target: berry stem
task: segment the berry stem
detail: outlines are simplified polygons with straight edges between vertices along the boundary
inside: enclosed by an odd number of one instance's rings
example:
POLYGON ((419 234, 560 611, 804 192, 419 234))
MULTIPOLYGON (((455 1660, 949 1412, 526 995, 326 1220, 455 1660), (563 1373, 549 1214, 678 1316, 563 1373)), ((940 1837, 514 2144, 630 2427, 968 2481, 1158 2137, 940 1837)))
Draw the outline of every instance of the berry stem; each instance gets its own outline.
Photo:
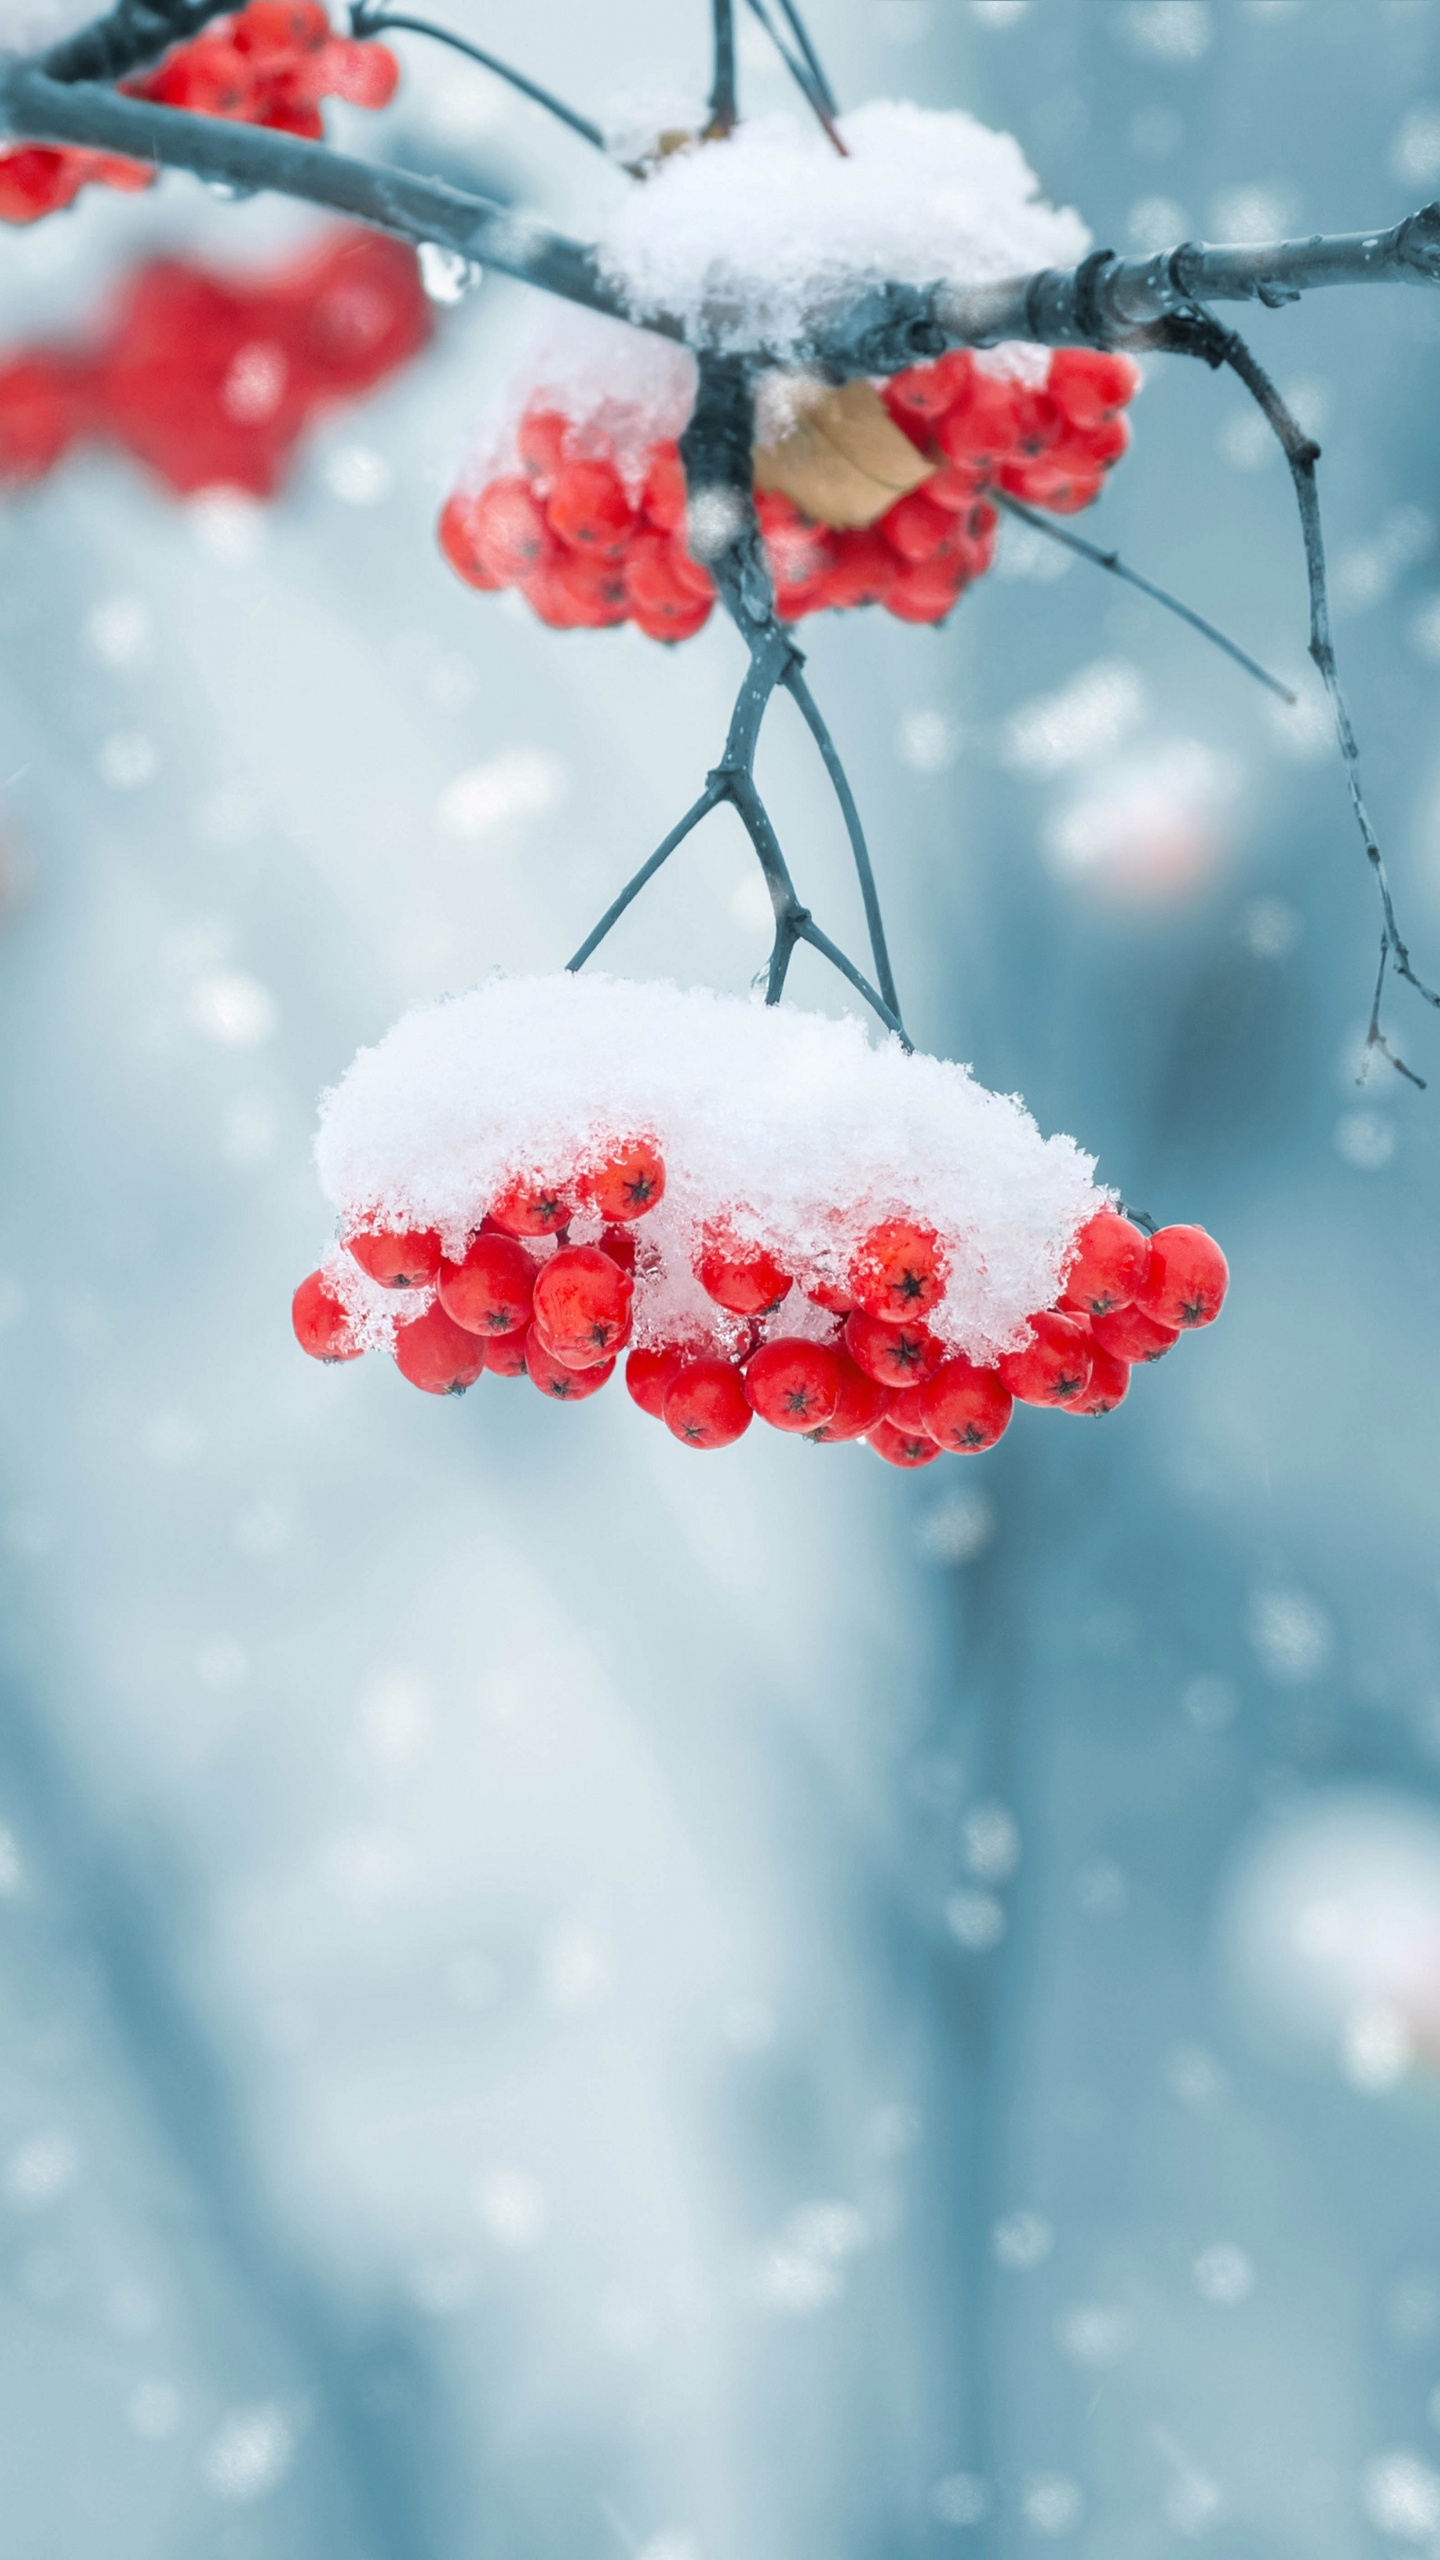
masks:
POLYGON ((1124 563, 1115 550, 1103 550, 1026 505, 997 485, 987 491, 992 502, 1050 539, 1139 590, 1190 625, 1288 705, 1295 706, 1298 696, 1195 610, 1124 563))
POLYGON ((355 0, 350 12, 351 35, 361 41, 388 32, 413 32, 443 44, 471 59, 517 90, 603 153, 607 147, 601 128, 515 68, 452 31, 428 20, 368 7, 365 0, 355 0))
POLYGON ((713 30, 713 74, 709 105, 709 133, 720 138, 732 132, 738 119, 733 0, 712 0, 713 30))
POLYGON ((567 964, 567 972, 576 972, 584 965, 634 899, 677 847, 722 796, 712 776, 707 781, 705 790, 623 889, 567 964))
POLYGON ((174 44, 192 37, 229 5, 229 0, 121 0, 106 15, 57 42, 40 57, 39 67, 52 79, 63 83, 114 80, 156 59, 174 44))
POLYGON ((818 69, 809 42, 794 10, 785 5, 785 15, 802 47, 800 55, 794 53, 770 16, 765 0, 748 0, 752 12, 765 30, 786 68, 838 154, 848 158, 849 153, 835 123, 836 109, 834 99, 818 69))

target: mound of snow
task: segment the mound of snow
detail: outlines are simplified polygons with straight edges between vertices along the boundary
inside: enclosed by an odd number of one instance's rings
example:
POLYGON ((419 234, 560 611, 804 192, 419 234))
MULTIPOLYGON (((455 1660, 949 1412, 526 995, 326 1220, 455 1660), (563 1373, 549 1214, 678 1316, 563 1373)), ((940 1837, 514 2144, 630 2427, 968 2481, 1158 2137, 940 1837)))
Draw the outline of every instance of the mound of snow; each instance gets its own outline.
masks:
MULTIPOLYGON (((856 1245, 878 1219, 902 1214, 938 1231, 950 1260, 947 1295, 928 1320, 945 1343, 985 1362, 1024 1342, 1028 1316, 1054 1303, 1077 1229, 1104 1199, 1092 1186, 1093 1163, 1068 1136, 1043 1137, 1018 1099, 988 1093, 963 1066, 871 1041, 863 1024, 666 984, 567 974, 494 979, 468 994, 412 1010, 324 1096, 315 1157, 343 1235, 361 1224, 440 1230, 447 1254, 457 1259, 503 1186, 531 1173, 560 1189, 625 1137, 645 1134, 659 1145, 668 1171, 664 1200, 637 1223, 636 1341, 727 1341, 729 1325, 692 1276, 702 1229, 714 1220, 770 1251, 799 1280, 842 1282, 856 1245)), ((421 1312, 422 1292, 399 1309, 340 1253, 329 1265, 366 1340, 382 1341, 395 1321, 421 1312)), ((776 1327, 793 1332, 803 1303, 793 1290, 776 1327)), ((571 1237, 589 1241, 599 1224, 577 1217, 571 1237)))
POLYGON ((595 246, 600 269, 638 317, 671 316, 723 346, 762 343, 780 355, 799 347, 825 312, 872 284, 990 283, 1048 266, 1072 266, 1088 252, 1091 236, 1075 211, 1050 207, 1013 136, 988 129, 968 114, 879 100, 839 119, 848 156, 840 156, 819 127, 788 113, 740 124, 730 137, 676 152, 613 208, 595 246))

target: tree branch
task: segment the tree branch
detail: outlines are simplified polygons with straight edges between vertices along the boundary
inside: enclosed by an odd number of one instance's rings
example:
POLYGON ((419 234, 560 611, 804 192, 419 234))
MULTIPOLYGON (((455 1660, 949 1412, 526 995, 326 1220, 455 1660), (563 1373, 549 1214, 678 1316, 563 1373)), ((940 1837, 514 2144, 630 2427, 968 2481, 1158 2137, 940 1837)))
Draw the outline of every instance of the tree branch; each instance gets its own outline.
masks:
POLYGON ((738 115, 733 0, 712 0, 713 34, 713 76, 709 104, 710 130, 717 135, 726 135, 734 129, 738 115))
POLYGON ((162 55, 171 45, 197 35, 206 23, 225 9, 229 0, 122 0, 105 16, 57 42, 41 56, 39 65, 51 78, 62 82, 115 80, 162 55))

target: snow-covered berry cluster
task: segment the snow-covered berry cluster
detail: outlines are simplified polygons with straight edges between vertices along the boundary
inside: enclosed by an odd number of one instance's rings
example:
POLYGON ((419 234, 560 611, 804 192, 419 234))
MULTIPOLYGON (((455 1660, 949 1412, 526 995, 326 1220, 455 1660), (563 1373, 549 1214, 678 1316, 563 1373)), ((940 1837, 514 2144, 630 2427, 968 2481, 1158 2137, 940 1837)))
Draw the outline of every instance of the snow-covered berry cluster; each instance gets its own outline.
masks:
POLYGON ((413 250, 377 233, 349 230, 268 277, 221 276, 178 258, 154 261, 138 271, 120 291, 97 342, 72 346, 36 344, 0 358, 0 485, 32 481, 49 471, 77 439, 99 437, 121 445, 179 495, 225 486, 262 498, 275 494, 304 431, 325 411, 363 394, 417 353, 430 336, 430 315, 413 250))
MULTIPOLYGON (((316 141, 324 137, 321 102, 330 97, 375 110, 390 103, 399 81, 399 65, 389 49, 378 42, 336 38, 321 0, 253 0, 237 14, 214 19, 198 37, 172 48, 152 70, 121 82, 123 93, 169 107, 260 125, 316 141)), ((84 186, 97 183, 127 192, 153 184, 155 169, 133 160, 81 149, 25 144, 0 153, 0 220, 22 225, 69 206, 84 186)))
POLYGON ((868 1043, 859 1025, 668 987, 572 978, 504 981, 405 1017, 327 1099, 317 1155, 340 1216, 338 1248, 297 1289, 292 1316, 303 1349, 328 1362, 387 1348, 409 1382, 435 1395, 463 1392, 487 1369, 573 1403, 600 1391, 624 1354, 631 1397, 691 1448, 720 1448, 761 1420, 821 1442, 862 1439, 894 1465, 993 1447, 1017 1401, 1100 1415, 1122 1401, 1132 1368, 1218 1315, 1228 1275, 1218 1247, 1196 1227, 1171 1227, 1150 1240, 1093 1191, 1090 1164, 1068 1139, 1043 1140, 1016 1101, 983 1092, 960 1067, 868 1043))
MULTIPOLYGON (((939 622, 994 559, 997 517, 988 493, 998 488, 1050 512, 1070 513, 1090 504, 1129 440, 1123 410, 1137 387, 1138 369, 1125 357, 1078 348, 1054 351, 1043 378, 1030 383, 984 365, 964 349, 886 382, 879 397, 915 457, 904 478, 915 483, 866 525, 822 522, 778 487, 759 488, 755 498, 781 620, 792 623, 816 611, 878 603, 903 621, 939 622)), ((553 406, 528 406, 514 428, 514 468, 451 494, 439 522, 440 547, 462 578, 479 589, 519 588, 540 619, 556 627, 607 627, 628 621, 660 641, 684 640, 707 621, 716 590, 702 558, 693 557, 678 445, 660 438, 629 461, 595 418, 577 421, 553 406)))

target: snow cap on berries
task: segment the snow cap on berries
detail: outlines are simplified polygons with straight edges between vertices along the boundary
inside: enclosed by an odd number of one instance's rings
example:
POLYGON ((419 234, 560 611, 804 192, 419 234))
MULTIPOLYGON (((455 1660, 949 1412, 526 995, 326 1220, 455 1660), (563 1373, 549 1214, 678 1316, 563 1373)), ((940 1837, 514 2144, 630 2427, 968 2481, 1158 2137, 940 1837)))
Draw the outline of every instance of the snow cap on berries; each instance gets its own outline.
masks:
MULTIPOLYGON (((666 984, 567 974, 494 979, 471 993, 410 1011, 376 1047, 362 1051, 323 1105, 316 1162, 343 1233, 360 1224, 439 1231, 448 1259, 457 1262, 493 1202, 515 1179, 536 1177, 567 1190, 631 1136, 647 1136, 665 1163, 665 1193, 636 1224, 634 1341, 734 1349, 748 1322, 719 1308, 695 1276, 707 1233, 717 1228, 770 1254, 803 1287, 810 1278, 841 1285, 866 1237, 883 1220, 905 1217, 934 1237, 947 1288, 924 1318, 941 1347, 987 1362, 1026 1340, 1026 1318, 1055 1302, 1079 1227, 1104 1201, 1092 1186, 1093 1161, 1066 1136, 1043 1139, 1020 1102, 982 1089, 963 1066, 872 1040, 863 1024, 666 984)), ((361 1289, 340 1280, 347 1312, 366 1339, 409 1313, 357 1275, 361 1289)), ((793 1289, 772 1324, 784 1336, 813 1330, 793 1289)), ((592 1212, 574 1219, 572 1243, 598 1243, 602 1221, 592 1212)), ((838 1321, 815 1310, 818 1334, 838 1331, 838 1321)))
POLYGON ((1077 264, 1091 244, 1077 213, 1047 204, 1016 140, 963 113, 877 99, 838 120, 847 157, 813 123, 785 112, 744 121, 728 138, 674 152, 620 201, 599 234, 597 262, 637 316, 673 315, 727 345, 768 345, 780 355, 800 347, 824 312, 872 284, 990 283, 1045 267, 1077 264))

